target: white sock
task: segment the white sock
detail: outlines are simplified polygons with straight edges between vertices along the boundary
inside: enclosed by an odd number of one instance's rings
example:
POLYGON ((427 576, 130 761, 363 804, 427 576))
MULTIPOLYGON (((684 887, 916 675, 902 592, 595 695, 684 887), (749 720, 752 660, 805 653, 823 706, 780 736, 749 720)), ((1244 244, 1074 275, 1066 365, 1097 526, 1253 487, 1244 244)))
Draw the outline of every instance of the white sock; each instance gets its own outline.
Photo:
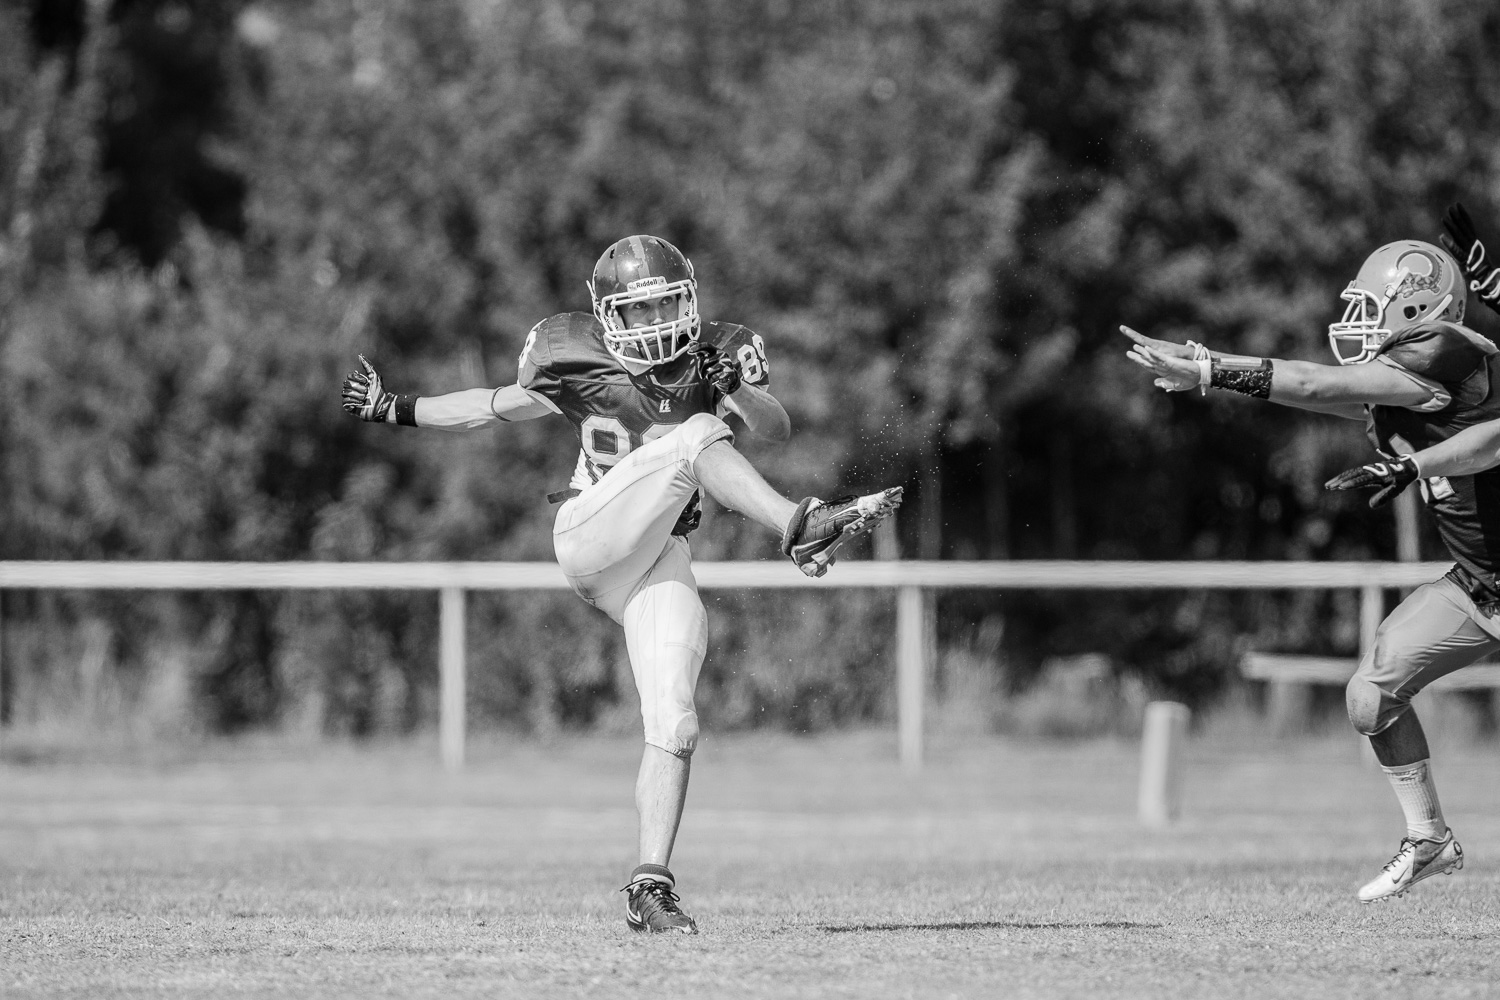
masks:
POLYGON ((1444 820, 1429 765, 1429 760, 1424 759, 1411 764, 1395 767, 1383 767, 1392 786, 1406 819, 1408 835, 1411 839, 1440 840, 1446 835, 1448 829, 1444 820))

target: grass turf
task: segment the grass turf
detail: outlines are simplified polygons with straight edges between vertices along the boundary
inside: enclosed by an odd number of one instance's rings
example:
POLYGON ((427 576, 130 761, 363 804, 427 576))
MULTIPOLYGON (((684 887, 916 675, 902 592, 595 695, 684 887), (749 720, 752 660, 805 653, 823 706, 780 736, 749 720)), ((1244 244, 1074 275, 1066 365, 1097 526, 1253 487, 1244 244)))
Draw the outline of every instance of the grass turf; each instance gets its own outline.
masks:
POLYGON ((862 732, 802 739, 753 734, 709 739, 699 752, 674 867, 700 937, 648 938, 627 931, 619 889, 633 863, 635 742, 616 738, 477 743, 463 774, 443 774, 431 743, 298 747, 259 742, 212 744, 149 759, 81 754, 0 767, 0 997, 374 996, 909 997, 1447 997, 1500 995, 1500 806, 1494 793, 1500 756, 1492 745, 1438 747, 1444 806, 1471 858, 1464 872, 1427 881, 1402 900, 1361 908, 1352 893, 1394 853, 1402 826, 1385 779, 1348 736, 1275 743, 1269 737, 1196 739, 1188 748, 1186 816, 1169 831, 1145 831, 1133 820, 1139 748, 1131 742, 938 741, 921 776, 901 774, 890 734, 862 732))

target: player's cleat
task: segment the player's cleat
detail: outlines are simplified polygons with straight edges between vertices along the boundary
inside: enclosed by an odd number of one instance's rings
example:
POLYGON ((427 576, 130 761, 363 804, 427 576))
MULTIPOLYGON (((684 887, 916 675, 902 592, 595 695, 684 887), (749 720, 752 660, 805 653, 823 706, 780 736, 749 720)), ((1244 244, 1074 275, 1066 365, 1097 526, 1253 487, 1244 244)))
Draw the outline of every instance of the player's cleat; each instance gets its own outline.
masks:
POLYGON ((698 934, 696 922, 678 907, 679 898, 668 883, 652 878, 641 878, 621 889, 627 894, 627 924, 636 932, 698 934))
POLYGON ((1450 873, 1463 867, 1463 851, 1450 829, 1442 840, 1432 840, 1404 838, 1397 853, 1378 876, 1360 889, 1358 895, 1361 902, 1366 903, 1402 896, 1417 882, 1434 875, 1450 873))
POLYGON ((821 577, 835 560, 837 549, 847 542, 867 532, 876 524, 893 513, 901 505, 903 488, 894 487, 875 494, 859 497, 849 496, 826 502, 810 497, 802 500, 783 534, 782 550, 808 577, 821 577))

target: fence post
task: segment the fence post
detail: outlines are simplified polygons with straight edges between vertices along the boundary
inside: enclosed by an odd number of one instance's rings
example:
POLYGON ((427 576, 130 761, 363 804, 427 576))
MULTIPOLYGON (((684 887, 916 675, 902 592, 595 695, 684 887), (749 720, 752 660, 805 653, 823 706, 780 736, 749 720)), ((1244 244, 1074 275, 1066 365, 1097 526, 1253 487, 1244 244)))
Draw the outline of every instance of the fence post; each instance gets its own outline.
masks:
MULTIPOLYGON (((1373 648, 1377 632, 1384 615, 1384 593, 1380 586, 1368 585, 1361 588, 1360 595, 1360 617, 1359 656, 1356 667, 1373 648)), ((1365 737, 1358 737, 1361 748, 1360 752, 1362 760, 1369 766, 1378 767, 1379 763, 1372 746, 1365 737)))
POLYGON ((1292 735, 1303 731, 1308 723, 1312 699, 1312 692, 1308 683, 1301 680, 1270 680, 1268 684, 1267 713, 1272 733, 1278 737, 1292 735))
POLYGON ((1377 585, 1368 585, 1361 588, 1359 649, 1359 654, 1361 659, 1372 649, 1379 626, 1384 617, 1384 597, 1382 588, 1377 585))
POLYGON ((1186 706, 1175 702, 1151 702, 1146 706, 1143 731, 1140 780, 1138 792, 1138 812, 1140 823, 1155 827, 1168 825, 1180 815, 1181 803, 1182 767, 1180 759, 1190 712, 1186 706))
POLYGON ((923 716, 926 681, 926 640, 924 596, 920 587, 902 586, 897 591, 897 623, 898 719, 901 764, 906 771, 914 773, 921 769, 923 754, 923 716))
POLYGON ((465 593, 461 587, 443 587, 440 596, 440 714, 439 727, 441 758, 445 769, 456 770, 464 764, 466 728, 465 593))

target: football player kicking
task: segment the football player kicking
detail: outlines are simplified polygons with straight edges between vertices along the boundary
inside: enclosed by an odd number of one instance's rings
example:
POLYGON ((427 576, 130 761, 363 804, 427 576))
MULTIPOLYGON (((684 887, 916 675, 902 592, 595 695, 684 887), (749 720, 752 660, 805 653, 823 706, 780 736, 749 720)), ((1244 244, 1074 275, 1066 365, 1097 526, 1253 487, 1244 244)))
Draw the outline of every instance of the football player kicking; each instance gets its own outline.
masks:
POLYGON ((1409 456, 1423 448, 1441 449, 1430 464, 1419 459, 1422 492, 1456 565, 1444 578, 1416 589, 1384 621, 1345 692, 1349 719, 1368 738, 1406 817, 1407 831, 1395 856, 1357 894, 1366 903, 1402 895, 1418 881, 1463 867, 1463 851, 1443 818, 1431 770, 1427 739, 1410 698, 1438 677, 1461 668, 1500 647, 1500 471, 1479 471, 1465 451, 1482 452, 1485 424, 1500 417, 1500 352, 1490 341, 1462 325, 1470 284, 1492 306, 1498 278, 1460 205, 1445 216, 1447 250, 1425 242, 1407 240, 1384 245, 1369 256, 1341 297, 1348 303, 1342 320, 1329 326, 1329 338, 1339 365, 1218 354, 1192 342, 1181 346, 1120 328, 1134 343, 1127 356, 1155 375, 1155 385, 1168 391, 1220 389, 1303 409, 1364 421, 1372 443, 1386 461, 1367 476, 1354 469, 1330 482, 1336 487, 1389 484, 1392 492, 1378 496, 1382 502, 1416 478, 1418 466, 1409 456), (1467 440, 1445 448, 1441 444, 1468 428, 1477 429, 1467 440))
POLYGON ((707 617, 692 573, 687 535, 700 523, 699 491, 778 533, 783 551, 809 577, 824 574, 841 546, 892 513, 902 501, 900 486, 867 496, 793 502, 775 491, 736 449, 725 415, 735 413, 751 433, 780 441, 790 435, 790 420, 770 391, 763 338, 736 324, 700 321, 693 267, 676 247, 653 236, 631 236, 612 244, 598 260, 589 283, 594 313, 565 312, 540 321, 525 338, 516 384, 423 396, 391 394, 368 360, 343 383, 344 408, 364 420, 458 431, 562 413, 576 428, 582 446, 569 487, 547 498, 559 505, 553 531, 555 555, 574 592, 622 626, 641 705, 646 743, 635 790, 639 819, 639 864, 625 887, 627 923, 633 930, 695 934, 696 922, 679 908, 670 859, 685 801, 691 761, 700 733, 693 695, 707 645, 707 617))

